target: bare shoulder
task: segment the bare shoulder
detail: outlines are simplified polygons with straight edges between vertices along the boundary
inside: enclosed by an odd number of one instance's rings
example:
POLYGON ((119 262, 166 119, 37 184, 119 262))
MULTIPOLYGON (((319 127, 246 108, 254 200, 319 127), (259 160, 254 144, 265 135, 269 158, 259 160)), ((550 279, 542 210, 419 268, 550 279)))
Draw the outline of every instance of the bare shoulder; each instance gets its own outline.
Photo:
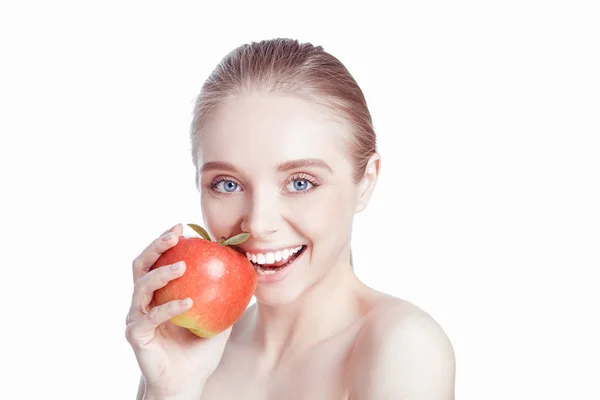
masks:
POLYGON ((352 400, 371 399, 391 399, 450 400, 454 399, 455 359, 453 348, 449 339, 442 328, 428 313, 411 303, 401 299, 389 297, 375 304, 373 311, 363 325, 355 343, 351 359, 350 372, 352 385, 350 392, 352 400))

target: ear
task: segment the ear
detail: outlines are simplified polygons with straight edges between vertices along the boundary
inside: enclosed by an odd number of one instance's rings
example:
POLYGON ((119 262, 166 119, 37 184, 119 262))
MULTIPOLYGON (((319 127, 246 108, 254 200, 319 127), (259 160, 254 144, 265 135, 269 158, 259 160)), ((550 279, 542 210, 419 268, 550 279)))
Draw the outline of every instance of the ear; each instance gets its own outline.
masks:
POLYGON ((355 213, 359 213, 365 209, 368 203, 371 198, 376 185, 380 170, 381 158, 378 153, 374 153, 370 158, 368 162, 362 179, 359 185, 359 197, 355 209, 355 213))

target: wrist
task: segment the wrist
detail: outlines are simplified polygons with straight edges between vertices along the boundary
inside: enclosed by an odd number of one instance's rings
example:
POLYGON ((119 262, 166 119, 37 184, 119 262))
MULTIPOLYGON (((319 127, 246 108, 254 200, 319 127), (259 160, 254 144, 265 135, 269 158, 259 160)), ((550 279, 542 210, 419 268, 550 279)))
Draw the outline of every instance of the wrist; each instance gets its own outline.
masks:
POLYGON ((201 397, 202 391, 194 392, 190 392, 173 395, 168 395, 157 393, 155 393, 150 390, 146 392, 143 398, 145 400, 197 400, 201 397))
POLYGON ((143 400, 200 400, 203 390, 203 385, 187 390, 183 390, 179 393, 164 393, 164 390, 162 390, 150 387, 146 388, 143 400))

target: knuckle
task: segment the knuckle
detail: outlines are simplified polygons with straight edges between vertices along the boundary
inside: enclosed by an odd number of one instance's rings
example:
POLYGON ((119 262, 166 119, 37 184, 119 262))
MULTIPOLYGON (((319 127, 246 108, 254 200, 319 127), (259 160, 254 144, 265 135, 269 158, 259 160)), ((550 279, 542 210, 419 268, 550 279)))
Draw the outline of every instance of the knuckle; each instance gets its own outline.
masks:
POLYGON ((157 324, 160 322, 161 307, 159 305, 158 307, 154 307, 147 315, 147 317, 152 323, 157 324))
POLYGON ((143 292, 148 290, 148 286, 151 285, 152 281, 155 280, 156 274, 157 273, 153 270, 154 271, 150 271, 144 275, 138 280, 134 286, 135 288, 136 286, 139 292, 143 292))
POLYGON ((167 283, 173 279, 173 273, 172 269, 168 266, 164 266, 161 270, 158 278, 161 285, 162 286, 166 285, 167 283))
POLYGON ((170 280, 169 276, 167 275, 162 275, 157 278, 157 282, 156 283, 157 287, 164 287, 170 280))
POLYGON ((170 274, 167 266, 163 266, 155 269, 151 271, 147 274, 147 285, 151 287, 152 290, 155 290, 165 285, 171 280, 170 274))
POLYGON ((141 256, 138 256, 133 260, 132 265, 132 269, 135 271, 137 271, 141 270, 141 256))
POLYGON ((135 343, 134 337, 133 326, 132 324, 128 324, 125 329, 125 336, 127 341, 131 344, 135 343))
POLYGON ((149 248, 150 253, 157 255, 161 255, 163 253, 170 247, 170 243, 164 241, 160 238, 156 238, 151 244, 149 248))
POLYGON ((146 280, 146 276, 143 276, 134 283, 133 296, 134 300, 138 298, 140 294, 144 292, 145 283, 147 279, 146 280))
POLYGON ((140 278, 135 282, 133 292, 133 296, 136 300, 147 295, 152 295, 156 289, 164 286, 171 280, 168 271, 162 271, 163 268, 151 271, 145 275, 140 278))
POLYGON ((136 351, 142 347, 143 347, 143 342, 133 324, 131 324, 126 327, 125 332, 125 336, 127 341, 134 350, 136 351))

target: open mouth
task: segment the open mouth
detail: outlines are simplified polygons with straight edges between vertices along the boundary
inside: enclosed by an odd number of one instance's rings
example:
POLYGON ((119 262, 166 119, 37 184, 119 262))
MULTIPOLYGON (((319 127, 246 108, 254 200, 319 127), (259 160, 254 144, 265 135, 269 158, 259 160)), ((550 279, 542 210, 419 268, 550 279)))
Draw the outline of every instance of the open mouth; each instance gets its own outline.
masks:
POLYGON ((274 264, 261 264, 250 261, 257 269, 261 269, 265 271, 276 271, 284 268, 289 265, 301 255, 305 250, 307 246, 306 245, 302 245, 301 249, 290 256, 287 260, 273 263, 274 264))
MULTIPOLYGON (((294 253, 290 255, 287 259, 273 262, 269 263, 264 263, 260 264, 251 260, 250 261, 251 263, 259 273, 269 275, 267 274, 272 274, 283 269, 287 267, 297 259, 303 254, 307 247, 306 245, 302 245, 300 249, 294 253)), ((242 249, 236 248, 237 251, 243 254, 246 254, 240 250, 242 249)))

